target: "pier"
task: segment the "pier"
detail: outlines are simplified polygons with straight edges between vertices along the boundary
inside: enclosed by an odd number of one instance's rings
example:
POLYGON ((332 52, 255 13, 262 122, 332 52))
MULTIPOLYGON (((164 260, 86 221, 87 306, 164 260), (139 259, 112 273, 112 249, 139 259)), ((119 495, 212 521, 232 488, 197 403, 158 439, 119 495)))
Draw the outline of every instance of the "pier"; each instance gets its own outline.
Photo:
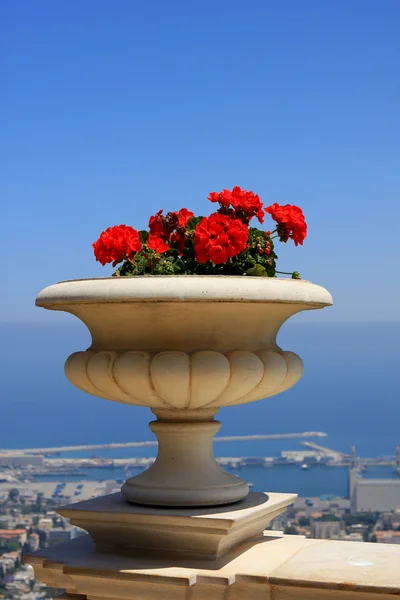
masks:
MULTIPOLYGON (((71 446, 65 446, 45 448, 0 449, 0 456, 5 456, 11 454, 25 454, 32 455, 39 454, 48 456, 54 454, 98 450, 110 450, 124 448, 149 447, 153 447, 157 446, 157 441, 145 441, 121 443, 95 444, 71 446)), ((283 439, 291 439, 321 437, 326 437, 327 434, 323 432, 304 432, 300 433, 269 434, 216 437, 213 442, 235 442, 254 441, 283 439)))

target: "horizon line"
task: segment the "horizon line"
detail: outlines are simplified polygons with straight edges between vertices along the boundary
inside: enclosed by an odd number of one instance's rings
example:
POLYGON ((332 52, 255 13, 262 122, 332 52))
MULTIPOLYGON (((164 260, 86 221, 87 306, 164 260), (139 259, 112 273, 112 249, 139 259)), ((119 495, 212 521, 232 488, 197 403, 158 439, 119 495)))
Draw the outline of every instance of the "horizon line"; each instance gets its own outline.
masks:
MULTIPOLYGON (((372 321, 368 320, 347 320, 343 319, 335 320, 310 320, 295 321, 290 321, 292 325, 306 325, 313 324, 317 325, 326 324, 352 324, 375 325, 400 325, 400 320, 376 320, 372 321)), ((27 325, 48 325, 54 327, 55 325, 54 321, 46 319, 47 320, 23 321, 13 321, 15 320, 0 321, 0 326, 27 325)), ((72 325, 69 320, 62 318, 55 326, 72 325)), ((85 326, 85 324, 81 321, 74 320, 73 322, 77 327, 81 325, 85 326)), ((286 323, 285 321, 282 326, 286 323)))

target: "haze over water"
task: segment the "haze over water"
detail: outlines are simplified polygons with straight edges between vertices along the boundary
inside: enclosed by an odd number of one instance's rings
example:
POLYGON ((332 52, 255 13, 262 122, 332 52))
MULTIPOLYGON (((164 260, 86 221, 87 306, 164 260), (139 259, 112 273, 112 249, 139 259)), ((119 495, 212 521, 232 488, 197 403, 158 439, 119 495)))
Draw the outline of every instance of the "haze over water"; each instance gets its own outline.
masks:
MULTIPOLYGON (((313 441, 348 453, 354 444, 360 456, 395 455, 395 444, 400 444, 399 405, 400 324, 300 323, 294 318, 284 325, 278 339, 281 348, 297 352, 303 359, 306 367, 303 379, 291 390, 266 400, 221 410, 217 416, 223 424, 219 435, 242 435, 312 431, 325 431, 329 436, 313 441)), ((17 448, 139 441, 154 439, 147 425, 154 415, 147 409, 122 405, 87 395, 74 388, 64 377, 63 366, 68 354, 89 347, 90 339, 85 327, 71 319, 70 323, 56 324, 16 324, 0 325, 0 448, 17 448)), ((301 449, 300 440, 272 440, 214 444, 217 456, 277 456, 281 450, 301 449)), ((136 448, 114 451, 114 456, 152 456, 157 448, 136 448)))

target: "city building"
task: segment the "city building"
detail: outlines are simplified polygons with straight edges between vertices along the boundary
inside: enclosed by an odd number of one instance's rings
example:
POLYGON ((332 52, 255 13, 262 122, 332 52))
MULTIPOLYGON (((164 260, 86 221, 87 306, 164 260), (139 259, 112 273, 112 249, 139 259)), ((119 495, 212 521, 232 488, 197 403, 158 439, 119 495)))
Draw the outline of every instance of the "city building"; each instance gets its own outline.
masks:
POLYGON ((393 511, 400 508, 400 479, 372 479, 362 478, 356 468, 351 468, 349 471, 349 487, 350 507, 352 513, 363 512, 378 512, 393 511))
POLYGON ((28 535, 28 537, 27 542, 31 551, 36 551, 38 548, 39 550, 39 541, 40 539, 38 534, 36 533, 32 533, 28 535))
POLYGON ((86 532, 76 527, 70 527, 64 528, 61 527, 57 528, 53 528, 48 531, 48 540, 49 544, 53 544, 65 542, 73 539, 82 535, 86 535, 86 532))
POLYGON ((312 464, 316 463, 320 461, 320 457, 317 452, 309 450, 303 450, 299 451, 281 451, 281 457, 286 460, 290 462, 305 464, 312 464))
POLYGON ((341 528, 340 521, 314 521, 311 525, 311 533, 313 538, 320 539, 331 539, 340 537, 341 532, 341 528))
POLYGON ((24 544, 27 539, 27 531, 24 529, 16 529, 10 530, 0 529, 0 541, 12 542, 16 542, 20 544, 24 544))
POLYGON ((375 535, 377 539, 377 542, 381 543, 394 544, 400 544, 400 531, 377 531, 376 530, 375 535))
POLYGON ((354 532, 350 532, 352 533, 341 535, 339 539, 344 540, 342 541, 362 542, 364 541, 363 535, 360 533, 354 532))
POLYGON ((29 465, 43 467, 44 465, 44 457, 41 455, 15 454, 5 454, 0 456, 0 468, 5 466, 10 467, 20 467, 29 465))
POLYGON ((10 552, 3 554, 0 558, 0 576, 4 577, 6 573, 14 569, 15 569, 16 565, 20 558, 20 553, 15 551, 14 552, 10 552))

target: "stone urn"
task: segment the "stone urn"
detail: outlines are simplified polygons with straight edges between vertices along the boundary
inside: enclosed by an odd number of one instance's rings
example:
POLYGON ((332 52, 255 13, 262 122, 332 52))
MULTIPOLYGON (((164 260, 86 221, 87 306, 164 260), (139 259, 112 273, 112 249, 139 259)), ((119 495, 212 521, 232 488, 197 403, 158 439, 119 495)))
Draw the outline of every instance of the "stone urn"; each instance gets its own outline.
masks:
POLYGON ((213 439, 221 424, 214 419, 219 408, 261 400, 288 390, 302 377, 303 362, 296 354, 281 349, 276 342, 278 331, 286 320, 300 311, 323 308, 332 304, 331 294, 323 288, 305 281, 242 276, 147 276, 66 281, 46 288, 37 296, 36 306, 71 313, 85 323, 92 336, 91 348, 73 353, 66 361, 65 373, 71 383, 84 392, 117 402, 149 407, 157 418, 149 424, 158 440, 158 455, 153 465, 146 471, 127 480, 122 487, 123 496, 132 503, 160 507, 203 507, 234 503, 246 497, 250 489, 244 481, 225 472, 215 461, 212 445, 213 439))

